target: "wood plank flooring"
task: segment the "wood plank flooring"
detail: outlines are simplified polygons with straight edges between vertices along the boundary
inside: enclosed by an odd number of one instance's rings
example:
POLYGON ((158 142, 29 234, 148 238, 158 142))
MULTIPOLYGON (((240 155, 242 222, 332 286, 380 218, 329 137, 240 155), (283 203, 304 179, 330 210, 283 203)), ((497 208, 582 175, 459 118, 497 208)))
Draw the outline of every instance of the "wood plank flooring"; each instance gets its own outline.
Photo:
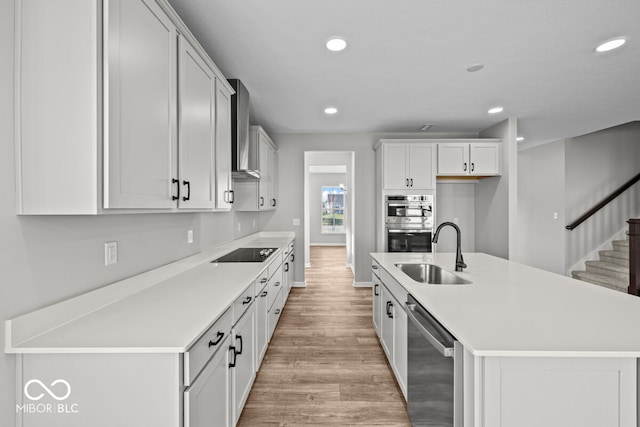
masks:
POLYGON ((238 424, 242 427, 314 425, 321 426, 375 426, 411 426, 406 410, 406 405, 373 328, 371 288, 353 288, 353 274, 345 266, 346 253, 344 247, 311 247, 311 267, 305 270, 306 288, 293 288, 269 346, 238 424))

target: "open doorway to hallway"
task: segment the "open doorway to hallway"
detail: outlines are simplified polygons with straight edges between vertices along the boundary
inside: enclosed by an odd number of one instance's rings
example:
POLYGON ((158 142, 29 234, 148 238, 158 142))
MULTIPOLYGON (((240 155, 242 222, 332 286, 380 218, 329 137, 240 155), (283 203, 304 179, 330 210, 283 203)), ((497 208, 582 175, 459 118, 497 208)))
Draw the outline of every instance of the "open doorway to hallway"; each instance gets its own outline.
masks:
MULTIPOLYGON (((336 268, 349 269, 349 273, 353 276, 354 254, 354 224, 353 220, 355 216, 354 161, 354 152, 348 151, 343 152, 337 151, 326 152, 314 151, 305 153, 304 218, 304 244, 305 264, 306 268, 314 267, 310 248, 332 247, 338 250, 330 251, 336 268)), ((323 254, 322 250, 318 249, 315 254, 323 254)), ((308 282, 307 273, 305 269, 305 282, 308 282)))

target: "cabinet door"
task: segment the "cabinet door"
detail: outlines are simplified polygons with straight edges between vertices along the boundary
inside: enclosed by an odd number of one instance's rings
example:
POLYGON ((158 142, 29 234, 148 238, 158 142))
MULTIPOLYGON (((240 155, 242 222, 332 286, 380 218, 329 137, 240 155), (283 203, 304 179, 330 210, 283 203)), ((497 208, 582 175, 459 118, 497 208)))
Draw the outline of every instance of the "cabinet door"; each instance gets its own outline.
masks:
POLYGON ((471 175, 496 175, 500 174, 500 156, 502 143, 470 143, 470 171, 471 175))
POLYGON ((251 303, 251 306, 238 322, 233 330, 233 340, 232 345, 236 348, 235 359, 235 366, 232 371, 233 393, 234 425, 238 421, 254 380, 256 371, 255 364, 255 322, 256 304, 251 303))
POLYGON ((437 163, 438 167, 438 175, 467 175, 469 172, 469 143, 445 143, 443 144, 438 144, 438 159, 437 163))
POLYGON ((268 210, 270 206, 270 198, 269 191, 271 179, 269 166, 270 156, 270 146, 265 136, 259 130, 258 135, 259 165, 261 177, 259 183, 258 206, 258 210, 268 210))
POLYGON ((403 303, 394 299, 393 316, 394 323, 393 346, 393 366, 396 373, 396 377, 403 393, 406 398, 407 392, 407 378, 408 352, 407 315, 402 305, 403 303))
POLYGON ((103 207, 108 208, 175 208, 175 186, 171 179, 177 179, 176 89, 177 85, 177 29, 154 0, 107 0, 105 8, 105 16, 104 112, 104 196, 103 207))
POLYGON ((221 347, 200 374, 197 380, 184 392, 184 427, 227 427, 231 425, 230 408, 230 380, 229 359, 230 353, 228 349, 229 339, 227 338, 221 345, 221 347))
POLYGON ((381 326, 381 342, 390 363, 393 363, 393 352, 394 350, 393 345, 394 327, 393 323, 394 309, 394 299, 390 292, 386 288, 385 286, 381 285, 379 289, 381 289, 381 326))
POLYGON ((405 144, 384 144, 382 148, 383 150, 383 189, 389 190, 398 189, 408 189, 408 182, 406 159, 407 155, 406 151, 407 147, 405 144))
POLYGON ((381 289, 382 287, 378 278, 374 274, 373 281, 373 295, 372 300, 373 306, 372 310, 373 314, 373 324, 377 334, 381 338, 381 297, 381 289))
POLYGON ((180 36, 178 41, 179 55, 179 160, 179 177, 180 193, 178 201, 178 208, 214 209, 215 205, 215 195, 214 184, 215 180, 214 161, 215 115, 215 97, 216 93, 215 80, 213 72, 190 43, 180 36))
POLYGON ((216 208, 221 209, 230 209, 234 198, 232 191, 231 162, 231 96, 224 86, 218 82, 216 89, 216 106, 215 110, 216 118, 216 138, 215 142, 216 176, 216 208))
POLYGON ((433 167, 435 156, 435 144, 428 144, 416 143, 414 144, 409 144, 409 155, 407 161, 409 165, 409 187, 412 189, 435 189, 435 171, 433 167))
POLYGON ((278 198, 277 192, 278 162, 277 151, 270 147, 269 153, 270 159, 269 163, 270 175, 270 185, 269 189, 270 197, 270 208, 275 210, 277 208, 278 198))
POLYGON ((256 370, 258 370, 266 352, 268 343, 268 312, 267 299, 269 291, 268 286, 264 286, 261 292, 256 297, 256 353, 257 357, 256 364, 256 370))

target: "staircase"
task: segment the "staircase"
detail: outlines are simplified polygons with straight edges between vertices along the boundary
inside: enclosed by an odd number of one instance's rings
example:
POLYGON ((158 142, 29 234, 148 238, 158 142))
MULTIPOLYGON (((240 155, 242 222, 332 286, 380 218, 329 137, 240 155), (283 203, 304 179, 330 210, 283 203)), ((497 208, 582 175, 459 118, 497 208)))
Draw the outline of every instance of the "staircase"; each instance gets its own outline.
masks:
POLYGON ((629 268, 629 241, 627 237, 627 240, 615 240, 612 242, 613 250, 599 251, 599 261, 586 261, 586 271, 574 271, 571 273, 573 278, 626 293, 628 292, 630 271, 629 268))

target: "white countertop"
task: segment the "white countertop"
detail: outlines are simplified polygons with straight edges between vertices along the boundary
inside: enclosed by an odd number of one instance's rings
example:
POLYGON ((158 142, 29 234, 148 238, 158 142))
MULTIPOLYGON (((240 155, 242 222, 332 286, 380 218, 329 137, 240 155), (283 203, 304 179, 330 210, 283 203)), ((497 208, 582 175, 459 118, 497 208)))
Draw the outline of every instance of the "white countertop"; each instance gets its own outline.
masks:
POLYGON ((464 259, 468 267, 462 272, 454 272, 455 254, 393 253, 372 253, 372 257, 413 296, 473 354, 479 356, 578 357, 640 357, 640 298, 481 253, 464 253, 464 259), (394 263, 410 263, 426 262, 438 265, 474 283, 468 285, 429 285, 418 283, 399 270, 394 263))
POLYGON ((220 317, 271 262, 281 259, 283 248, 295 238, 294 232, 261 233, 201 253, 185 259, 46 308, 5 322, 7 340, 4 350, 9 353, 93 353, 184 352, 220 317), (211 263, 210 261, 239 247, 251 247, 256 246, 277 247, 278 251, 270 256, 266 263, 211 263))

